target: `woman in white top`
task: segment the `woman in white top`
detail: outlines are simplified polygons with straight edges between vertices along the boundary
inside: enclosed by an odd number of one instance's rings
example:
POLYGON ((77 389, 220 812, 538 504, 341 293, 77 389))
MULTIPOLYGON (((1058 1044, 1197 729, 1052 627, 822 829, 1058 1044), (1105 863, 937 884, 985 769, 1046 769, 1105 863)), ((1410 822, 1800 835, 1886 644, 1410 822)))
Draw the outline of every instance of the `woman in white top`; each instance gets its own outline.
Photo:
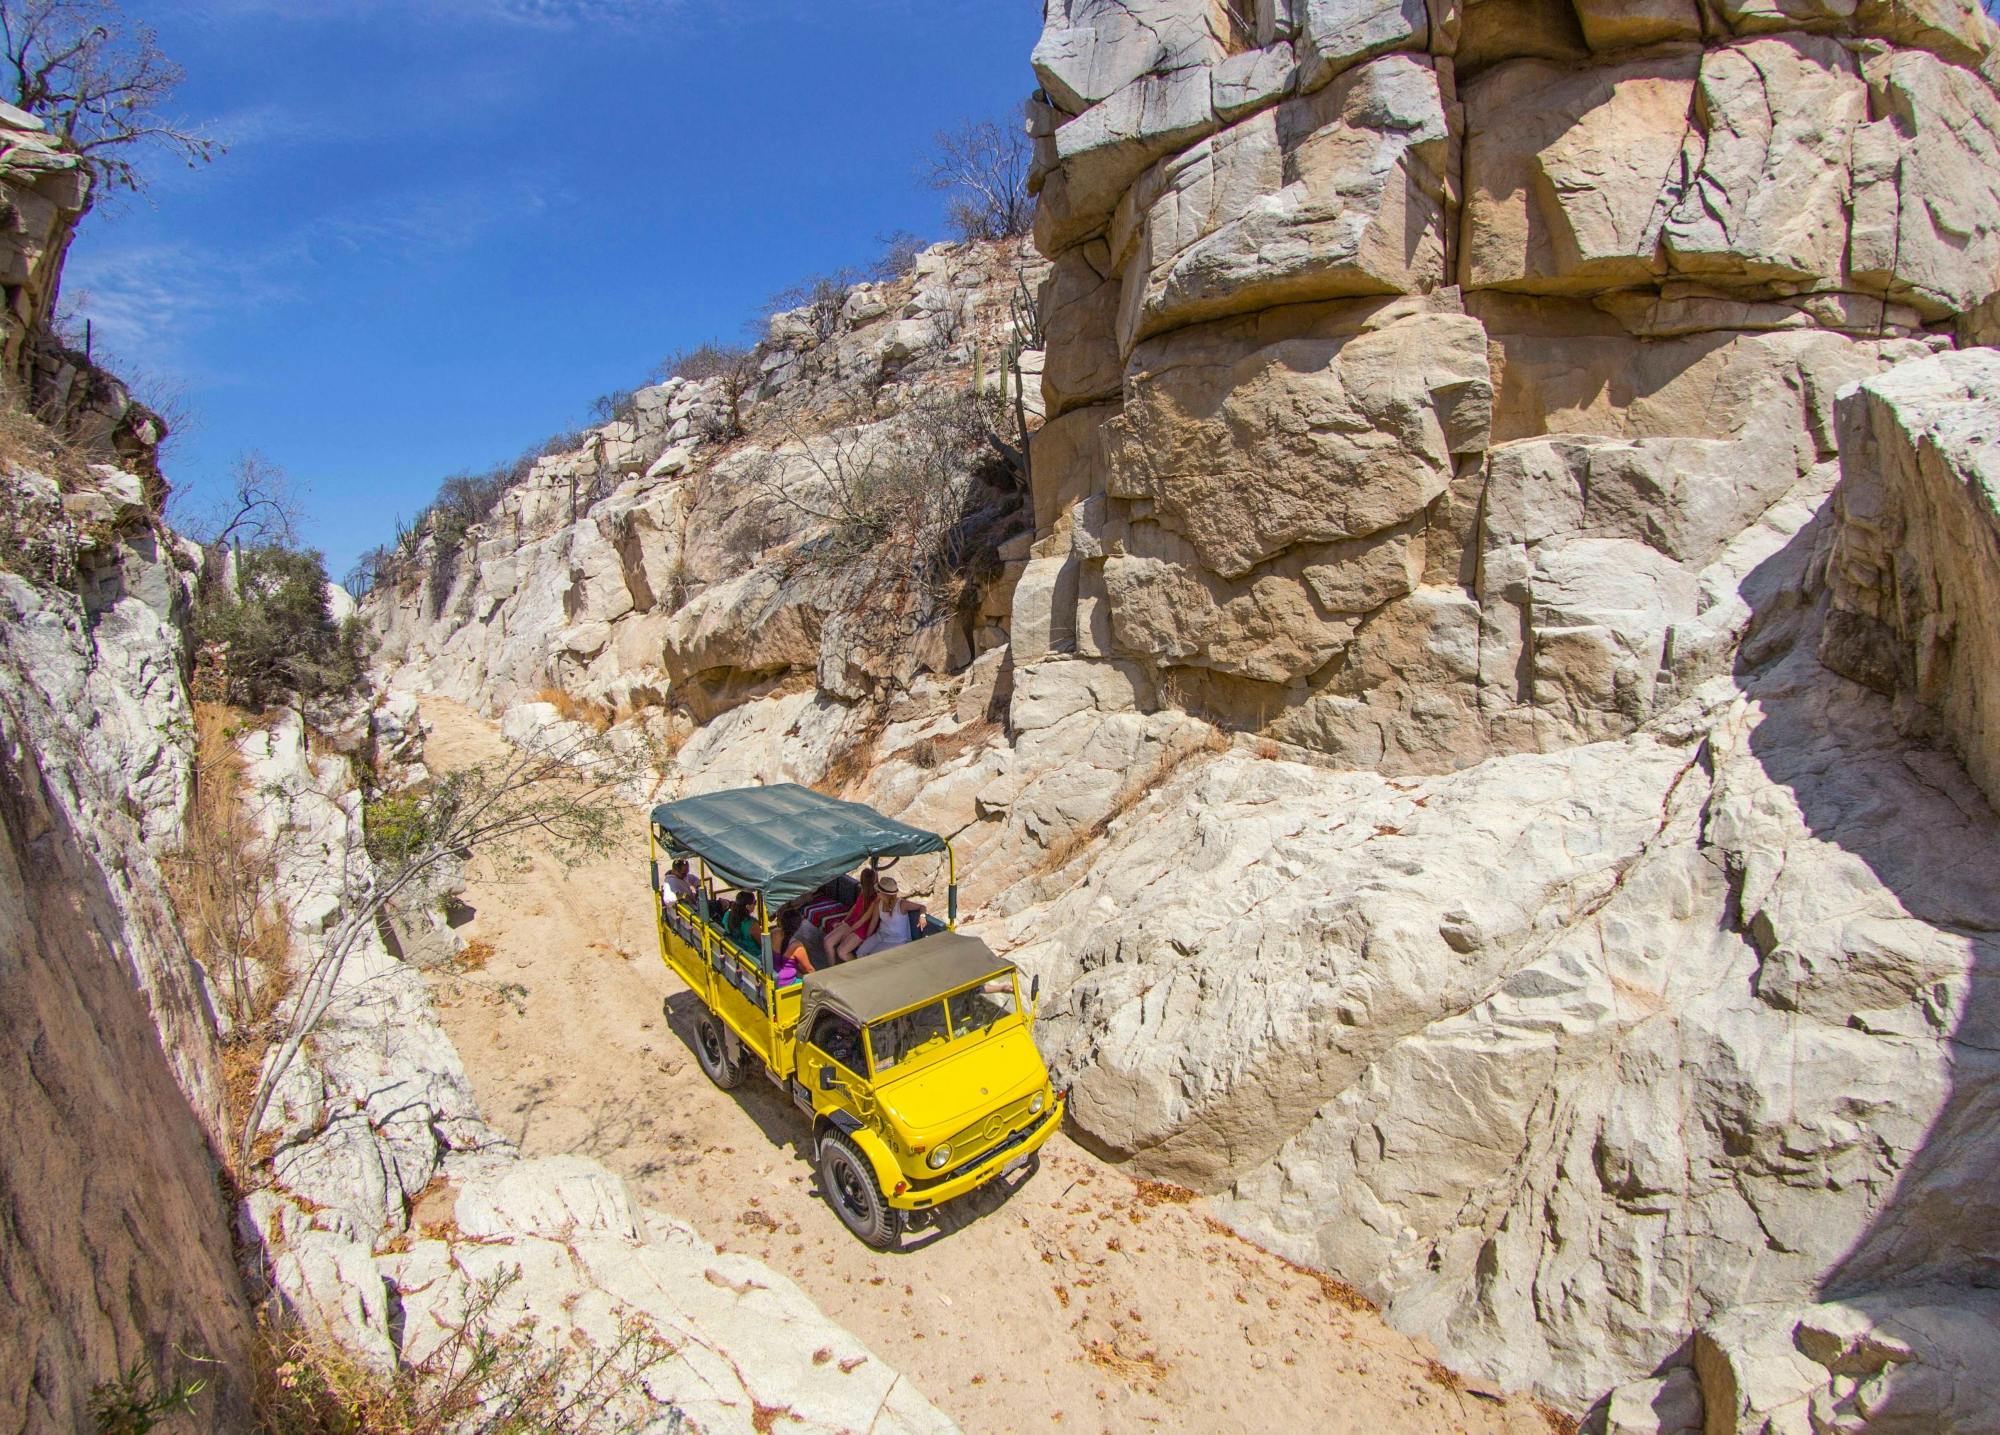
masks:
POLYGON ((879 878, 877 898, 878 918, 874 932, 861 945, 855 955, 862 956, 905 944, 909 941, 913 916, 921 916, 925 910, 922 903, 901 896, 895 877, 885 874, 879 878))

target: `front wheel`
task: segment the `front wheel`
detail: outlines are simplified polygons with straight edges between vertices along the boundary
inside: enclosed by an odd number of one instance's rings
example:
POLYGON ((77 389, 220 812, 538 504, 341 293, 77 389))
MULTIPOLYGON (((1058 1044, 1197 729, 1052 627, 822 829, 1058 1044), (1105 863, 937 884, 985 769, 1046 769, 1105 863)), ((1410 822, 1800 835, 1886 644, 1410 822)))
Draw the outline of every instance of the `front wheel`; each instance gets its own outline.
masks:
POLYGON ((736 1088, 744 1078, 744 1063, 740 1052, 732 1053, 728 1038, 719 1021, 712 1013, 704 1012, 695 1022, 695 1050, 699 1066, 716 1087, 726 1090, 736 1088))
POLYGON ((902 1213, 888 1205, 869 1162, 856 1145, 843 1134, 828 1131, 820 1141, 818 1155, 819 1173, 824 1196, 844 1225, 864 1243, 880 1251, 896 1245, 902 1231, 902 1213))

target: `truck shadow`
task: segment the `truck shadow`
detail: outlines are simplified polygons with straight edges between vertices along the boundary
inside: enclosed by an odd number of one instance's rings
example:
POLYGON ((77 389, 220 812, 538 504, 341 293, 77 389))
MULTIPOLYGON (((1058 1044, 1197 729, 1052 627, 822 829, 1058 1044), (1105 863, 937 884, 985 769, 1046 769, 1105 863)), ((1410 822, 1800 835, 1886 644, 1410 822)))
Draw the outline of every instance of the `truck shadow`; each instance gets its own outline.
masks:
MULTIPOLYGON (((773 1146, 789 1153, 808 1172, 811 1195, 823 1204, 825 1219, 837 1226, 840 1220, 826 1205, 815 1161, 810 1120, 760 1069, 754 1069, 735 1090, 727 1092, 773 1146)), ((995 1180, 939 1208, 907 1213, 905 1241, 884 1254, 915 1254, 1003 1208, 1039 1171, 1040 1157, 1038 1152, 1021 1171, 995 1180)), ((690 1059, 689 1078, 704 1081, 696 1057, 694 1024, 704 1007, 694 993, 684 988, 664 997, 661 1010, 668 1029, 687 1049, 690 1059)))

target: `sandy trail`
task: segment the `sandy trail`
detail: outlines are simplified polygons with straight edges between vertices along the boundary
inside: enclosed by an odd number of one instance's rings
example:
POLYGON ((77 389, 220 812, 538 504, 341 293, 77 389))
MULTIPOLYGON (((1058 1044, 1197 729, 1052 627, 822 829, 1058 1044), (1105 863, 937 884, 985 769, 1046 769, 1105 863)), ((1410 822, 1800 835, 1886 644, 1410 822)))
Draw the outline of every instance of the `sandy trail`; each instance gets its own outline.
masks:
MULTIPOLYGON (((439 1007, 489 1119, 532 1155, 587 1153, 622 1173, 645 1203, 688 1220, 717 1245, 756 1256, 796 1280, 831 1317, 851 1328, 971 1432, 1040 1430, 1254 1432, 1308 1425, 1331 1431, 1497 1431, 1547 1435, 1549 1424, 1531 1404, 1464 1388, 1418 1343, 1342 1302, 1338 1292, 1212 1223, 1198 1202, 1183 1205, 1088 1155, 1060 1134, 1046 1147, 1039 1171, 1011 1190, 989 1188, 938 1214, 938 1224, 906 1236, 904 1251, 878 1254, 851 1238, 818 1195, 804 1120, 773 1084, 754 1076, 735 1092, 718 1091, 700 1073, 689 1046, 694 997, 661 963, 651 925, 643 815, 632 812, 621 852, 571 871, 537 853, 525 872, 501 879, 477 863, 465 898, 475 911, 462 933, 493 947, 481 971, 432 974, 439 1007)), ((439 771, 501 753, 494 726, 443 699, 425 699, 429 763, 439 771)))

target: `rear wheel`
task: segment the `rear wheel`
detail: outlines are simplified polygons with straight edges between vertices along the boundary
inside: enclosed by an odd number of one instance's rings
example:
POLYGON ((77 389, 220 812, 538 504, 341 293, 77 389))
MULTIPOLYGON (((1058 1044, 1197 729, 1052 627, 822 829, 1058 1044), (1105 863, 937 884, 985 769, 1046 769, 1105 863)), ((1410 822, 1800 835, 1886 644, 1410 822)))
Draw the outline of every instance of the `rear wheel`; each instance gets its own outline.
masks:
POLYGON ((820 1139, 818 1155, 819 1173, 823 1192, 830 1206, 848 1229, 870 1247, 886 1250, 895 1245, 902 1231, 902 1213, 888 1205, 868 1160, 845 1134, 829 1131, 820 1139))
POLYGON ((696 1019, 694 1034, 697 1060, 705 1075, 719 1088, 727 1090, 737 1087, 745 1077, 744 1064, 740 1051, 732 1052, 731 1044, 720 1022, 712 1013, 704 1012, 696 1019))

